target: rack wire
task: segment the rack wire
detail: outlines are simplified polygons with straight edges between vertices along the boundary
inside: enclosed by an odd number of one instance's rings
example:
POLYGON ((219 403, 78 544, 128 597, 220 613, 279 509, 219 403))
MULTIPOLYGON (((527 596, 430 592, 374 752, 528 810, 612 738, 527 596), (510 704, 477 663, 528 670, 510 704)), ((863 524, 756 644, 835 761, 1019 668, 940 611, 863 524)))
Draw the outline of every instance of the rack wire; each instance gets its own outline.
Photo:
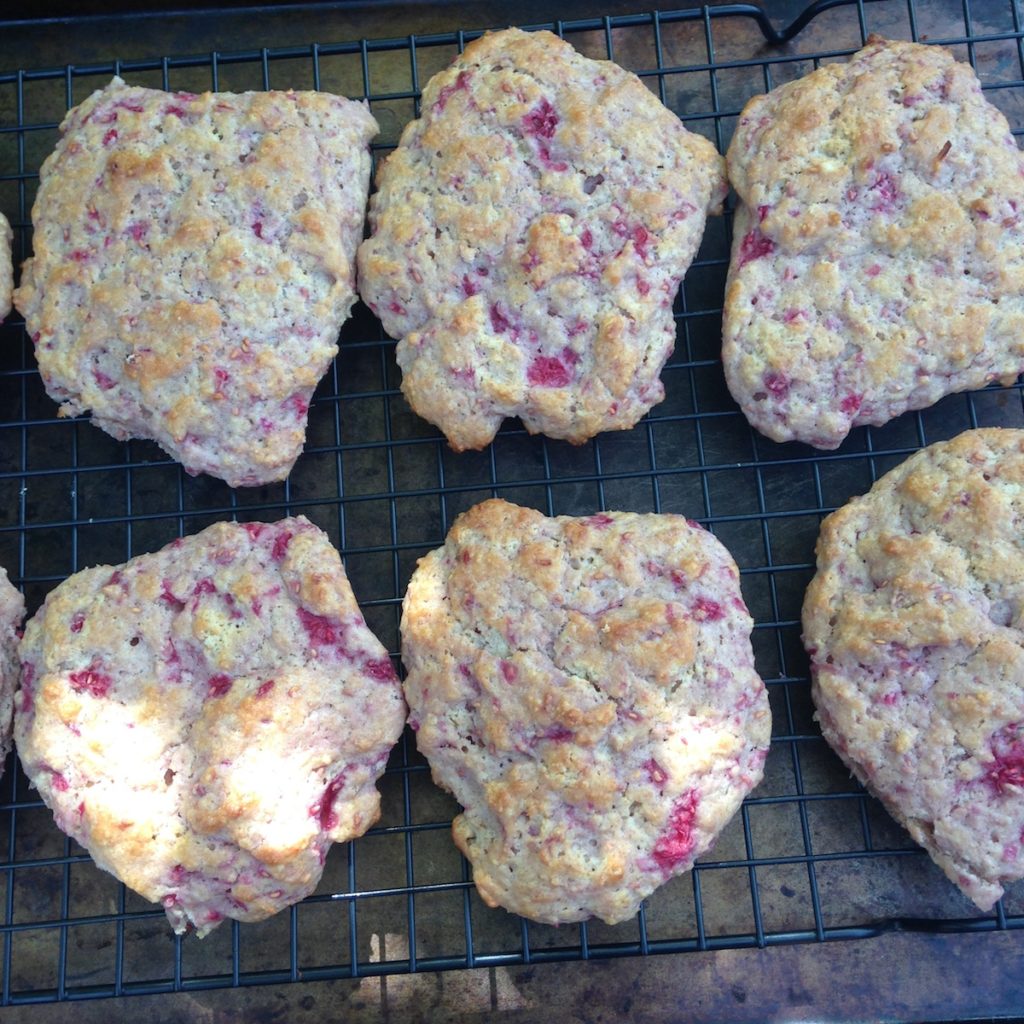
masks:
MULTIPOLYGON (((835 453, 773 443, 752 432, 726 392, 719 357, 721 304, 729 247, 729 217, 712 221, 676 304, 678 346, 664 373, 668 398, 631 431, 605 435, 579 448, 529 435, 510 421, 484 453, 452 454, 436 431, 413 415, 399 393, 393 342, 361 305, 341 333, 341 352, 311 406, 307 447, 288 482, 239 492, 207 477, 189 478, 150 442, 117 443, 83 420, 61 420, 43 391, 23 326, 16 316, 0 329, 0 560, 25 591, 30 610, 64 577, 91 564, 122 561, 223 518, 268 519, 301 512, 325 529, 339 548, 371 628, 397 654, 400 600, 417 558, 440 543, 456 514, 485 497, 500 496, 551 514, 588 514, 604 508, 681 512, 704 523, 730 548, 740 565, 745 598, 756 619, 754 642, 758 668, 768 684, 775 724, 765 781, 693 872, 659 889, 632 921, 613 927, 596 922, 558 928, 533 924, 482 905, 447 830, 457 806, 434 786, 407 730, 382 781, 384 817, 363 839, 332 849, 321 886, 302 903, 259 925, 226 924, 205 940, 173 936, 161 912, 95 868, 86 852, 58 831, 11 755, 0 785, 0 899, 3 905, 1 1005, 456 968, 852 939, 890 930, 983 931, 1024 927, 1024 893, 1015 886, 990 915, 975 910, 843 769, 813 724, 806 659, 799 641, 799 611, 821 518, 917 448, 978 424, 1024 425, 1021 385, 956 396, 879 428, 858 428, 835 453)), ((691 127, 725 148, 745 99, 858 49, 870 32, 943 43, 976 67, 989 98, 1004 110, 1016 135, 1024 131, 1024 32, 1017 0, 984 4, 821 0, 781 32, 753 5, 734 5, 557 23, 550 26, 588 56, 613 58, 636 72, 691 127)), ((448 34, 0 72, 0 204, 16 228, 16 259, 30 253, 30 211, 41 161, 52 148, 63 112, 117 72, 133 83, 173 89, 319 88, 368 99, 382 127, 377 154, 388 151, 417 108, 421 85, 477 33, 448 34)))

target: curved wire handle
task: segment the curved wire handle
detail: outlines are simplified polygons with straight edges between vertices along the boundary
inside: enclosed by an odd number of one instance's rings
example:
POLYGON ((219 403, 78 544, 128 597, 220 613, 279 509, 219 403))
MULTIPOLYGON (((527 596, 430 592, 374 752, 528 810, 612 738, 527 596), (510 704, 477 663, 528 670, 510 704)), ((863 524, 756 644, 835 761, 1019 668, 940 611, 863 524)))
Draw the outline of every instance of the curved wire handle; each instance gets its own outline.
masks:
MULTIPOLYGON (((767 42, 773 45, 781 45, 790 41, 802 31, 808 23, 824 11, 837 7, 850 5, 850 0, 814 0, 791 22, 782 29, 776 29, 762 5, 758 4, 738 4, 723 8, 716 8, 716 12, 740 14, 744 14, 754 18, 767 42)), ((860 2, 878 2, 878 0, 860 0, 860 2)))

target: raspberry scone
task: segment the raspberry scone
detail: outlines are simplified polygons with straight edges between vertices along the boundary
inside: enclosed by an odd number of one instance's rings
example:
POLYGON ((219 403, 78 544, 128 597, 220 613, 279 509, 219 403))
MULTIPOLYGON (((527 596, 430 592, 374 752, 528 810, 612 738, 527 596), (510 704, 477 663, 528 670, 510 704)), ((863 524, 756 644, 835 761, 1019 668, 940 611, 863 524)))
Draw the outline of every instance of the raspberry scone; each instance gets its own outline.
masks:
POLYGON ((24 596, 9 582, 6 570, 0 567, 0 774, 2 774, 5 760, 11 748, 12 722, 15 692, 19 671, 18 648, 19 632, 25 612, 24 596))
POLYGON ((806 594, 803 615, 804 641, 811 659, 812 691, 824 736, 855 775, 868 787, 959 888, 985 911, 1002 895, 1002 883, 1024 877, 1024 491, 1024 430, 994 429, 971 430, 950 441, 929 446, 880 479, 866 496, 854 500, 825 520, 818 543, 818 571, 806 594))
POLYGON ((549 32, 526 33, 512 28, 477 39, 423 90, 422 117, 406 126, 398 148, 382 166, 370 208, 371 236, 359 249, 359 294, 397 340, 403 392, 415 411, 441 429, 456 450, 486 447, 506 416, 519 416, 528 430, 580 444, 600 431, 629 428, 665 394, 659 374, 674 345, 673 298, 702 238, 707 212, 717 212, 725 194, 724 163, 710 142, 687 131, 635 76, 610 62, 589 60, 549 32))
POLYGON ((473 865, 475 883, 485 902, 546 923, 576 922, 595 915, 612 924, 627 919, 657 886, 690 868, 710 846, 750 790, 761 780, 770 734, 770 713, 764 684, 755 672, 750 637, 752 622, 740 595, 738 572, 728 553, 710 534, 680 516, 619 513, 554 518, 498 500, 478 505, 457 519, 443 546, 421 559, 406 593, 401 627, 410 723, 437 783, 451 791, 465 809, 453 822, 454 840, 473 865))
POLYGON ((116 568, 101 566, 80 572, 57 587, 27 625, 21 647, 21 685, 15 700, 15 736, 22 764, 62 829, 89 850, 97 864, 164 909, 176 933, 192 925, 201 937, 225 919, 260 921, 306 896, 318 884, 329 846, 362 834, 378 817, 380 799, 375 784, 403 727, 405 710, 398 681, 384 648, 365 625, 336 551, 322 532, 301 517, 267 525, 222 523, 116 568))
POLYGON ((11 249, 13 234, 8 219, 0 212, 0 320, 4 319, 11 310, 14 284, 13 269, 13 262, 11 249))
POLYGON ((846 64, 831 64, 747 103, 728 153, 729 176, 740 198, 725 303, 722 356, 729 388, 752 425, 775 441, 799 440, 824 449, 836 448, 854 425, 883 423, 905 411, 926 407, 945 395, 1016 377, 1024 368, 1024 205, 1020 194, 1024 163, 1002 114, 985 100, 973 70, 939 47, 873 40, 846 64))
POLYGON ((207 472, 234 486, 250 486, 286 478, 303 446, 310 396, 337 351, 337 334, 354 300, 354 256, 362 232, 370 169, 369 143, 378 127, 363 104, 315 92, 172 94, 127 85, 117 78, 66 115, 56 150, 43 165, 33 215, 35 256, 27 262, 14 301, 26 320, 45 387, 67 416, 91 410, 93 422, 118 439, 151 438, 192 473, 207 472))

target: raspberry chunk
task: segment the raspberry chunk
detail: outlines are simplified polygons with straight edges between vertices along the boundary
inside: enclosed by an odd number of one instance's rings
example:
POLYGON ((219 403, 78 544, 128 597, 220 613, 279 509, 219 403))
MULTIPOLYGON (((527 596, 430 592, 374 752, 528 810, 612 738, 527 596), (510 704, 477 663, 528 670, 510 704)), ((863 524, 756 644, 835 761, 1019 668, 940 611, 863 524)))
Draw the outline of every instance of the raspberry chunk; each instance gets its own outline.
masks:
POLYGON ((654 758, 652 758, 643 763, 643 767, 647 773, 651 782, 660 787, 663 786, 668 779, 667 773, 654 758))
POLYGON ((784 398, 790 389, 791 383, 788 377, 778 372, 770 371, 764 374, 763 381, 764 385, 768 392, 778 398, 784 398))
POLYGON ((569 370, 560 360, 554 357, 542 356, 536 356, 528 367, 527 378, 530 384, 546 387, 564 387, 569 384, 571 377, 569 370))
POLYGON ((871 187, 870 191, 874 193, 877 200, 873 208, 877 212, 891 212, 901 194, 898 185, 892 175, 886 172, 882 172, 871 187))
POLYGON ((545 739, 556 742, 566 742, 574 738, 574 733, 569 729, 560 726, 556 726, 548 730, 544 735, 545 739))
POLYGON ((396 679, 394 669, 390 658, 381 658, 379 659, 369 659, 364 662, 363 667, 363 671, 370 677, 377 680, 390 682, 396 679))
POLYGON ((1024 723, 1011 723, 993 735, 990 742, 994 759, 986 769, 983 777, 985 782, 997 793, 1002 794, 1012 787, 1020 789, 1024 787, 1024 723))
POLYGON ((112 682, 111 677, 91 667, 90 668, 73 672, 69 676, 69 681, 73 690, 77 692, 87 692, 94 697, 105 697, 109 692, 112 682))
POLYGON ((218 674, 210 677, 208 684, 208 696, 212 698, 218 698, 224 696, 231 688, 233 681, 231 677, 225 674, 218 674))
POLYGON ((692 790, 676 801, 670 814, 666 829, 658 838, 653 851, 653 857, 664 871, 670 871, 686 860, 695 848, 696 842, 693 834, 698 802, 698 793, 692 790))
POLYGON ((555 110, 547 99, 543 98, 538 105, 525 116, 523 121, 527 134, 549 139, 554 136, 559 120, 555 110))
POLYGON ((635 250, 642 259, 646 259, 647 253, 647 247, 651 237, 648 231, 643 226, 639 225, 633 229, 632 235, 631 235, 635 250))
POLYGON ((691 609, 691 614, 696 621, 717 621, 723 618, 724 614, 723 610, 720 604, 716 601, 702 597, 699 597, 694 603, 691 609))
POLYGON ((340 626, 332 622, 325 617, 317 615, 301 607, 296 611, 302 625, 314 646, 330 646, 338 644, 340 639, 340 626))
POLYGON ((333 811, 333 805, 344 784, 345 776, 341 773, 329 782, 319 803, 314 807, 313 812, 316 816, 322 829, 329 830, 335 827, 339 821, 338 815, 333 811))
POLYGON ((863 395, 851 393, 843 398, 840 403, 840 408, 842 412, 851 415, 855 415, 859 410, 863 400, 863 395))
POLYGON ((741 241, 738 262, 738 267, 742 267, 748 263, 770 254, 775 251, 775 243, 756 228, 747 233, 741 241))
POLYGON ((461 71, 457 77, 456 81, 453 85, 445 86, 439 91, 438 98, 435 102, 432 109, 437 113, 443 110, 451 96, 458 91, 466 89, 470 78, 470 73, 467 71, 461 71))
POLYGON ((273 559, 278 562, 284 559, 293 536, 292 531, 284 531, 275 538, 273 545, 271 554, 273 559))
POLYGON ((493 304, 490 308, 489 313, 491 324, 495 332, 502 333, 507 331, 510 326, 510 321, 499 308, 497 304, 493 304))

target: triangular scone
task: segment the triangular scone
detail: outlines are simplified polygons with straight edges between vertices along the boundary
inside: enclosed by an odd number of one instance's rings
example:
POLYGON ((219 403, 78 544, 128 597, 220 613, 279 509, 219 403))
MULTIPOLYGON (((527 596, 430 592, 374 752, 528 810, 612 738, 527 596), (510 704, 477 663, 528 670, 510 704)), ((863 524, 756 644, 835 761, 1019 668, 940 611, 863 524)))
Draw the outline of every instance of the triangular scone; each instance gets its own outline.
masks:
POLYGON ((985 911, 1001 896, 1003 883, 1024 877, 1024 539, 1024 430, 982 429, 927 447, 881 478, 866 496, 856 498, 824 521, 817 547, 817 573, 808 589, 803 610, 804 641, 811 659, 812 691, 824 737, 849 767, 966 895, 985 911))
POLYGON ((337 350, 337 334, 354 301, 354 255, 362 234, 370 166, 368 145, 378 126, 364 105, 325 93, 305 92, 174 94, 126 85, 117 78, 66 115, 56 150, 44 163, 33 213, 35 257, 27 261, 14 301, 26 319, 45 387, 67 416, 91 410, 93 422, 119 439, 151 437, 191 473, 206 472, 239 487, 284 479, 303 447, 309 399, 337 350))
POLYGON ((875 40, 843 64, 831 64, 747 103, 728 151, 728 175, 740 198, 724 312, 723 358, 728 386, 752 425, 775 441, 799 440, 824 449, 836 448, 855 424, 881 424, 907 410, 927 407, 948 393, 981 387, 1024 371, 1024 162, 1002 114, 984 98, 973 70, 939 47, 875 40))

